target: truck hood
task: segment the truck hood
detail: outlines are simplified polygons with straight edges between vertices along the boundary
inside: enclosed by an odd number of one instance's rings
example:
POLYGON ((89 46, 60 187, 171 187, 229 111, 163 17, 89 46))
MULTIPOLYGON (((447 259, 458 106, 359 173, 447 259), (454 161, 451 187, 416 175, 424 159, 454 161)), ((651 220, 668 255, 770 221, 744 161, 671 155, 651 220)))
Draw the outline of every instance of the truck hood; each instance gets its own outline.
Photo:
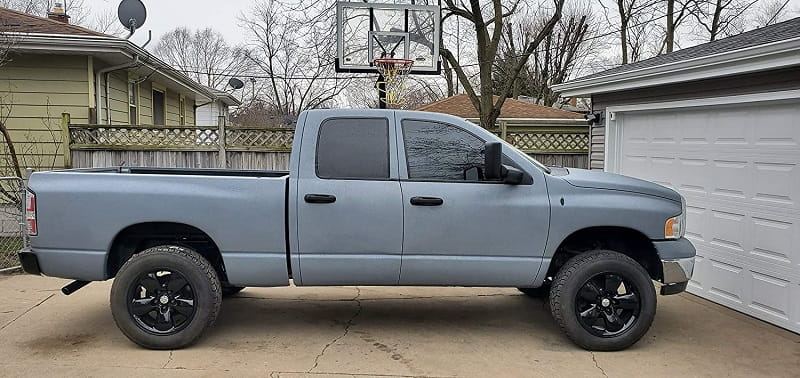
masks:
POLYGON ((673 190, 658 184, 653 183, 648 181, 626 176, 599 171, 573 168, 568 168, 566 173, 559 176, 572 185, 577 187, 625 191, 660 197, 672 200, 677 202, 681 202, 681 198, 680 194, 673 190))

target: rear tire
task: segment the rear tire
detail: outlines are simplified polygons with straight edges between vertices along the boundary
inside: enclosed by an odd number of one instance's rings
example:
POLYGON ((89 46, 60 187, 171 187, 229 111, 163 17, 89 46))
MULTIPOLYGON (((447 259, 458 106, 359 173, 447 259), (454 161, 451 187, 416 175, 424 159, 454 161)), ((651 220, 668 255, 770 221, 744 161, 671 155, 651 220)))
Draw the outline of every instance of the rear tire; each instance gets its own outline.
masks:
POLYGON ((614 351, 624 349, 634 344, 644 336, 651 326, 656 310, 656 296, 653 284, 648 274, 642 266, 628 256, 610 250, 595 250, 578 255, 569 260, 559 271, 555 277, 550 295, 551 313, 563 331, 574 343, 587 350, 600 351, 614 351))
POLYGON ((151 248, 135 255, 122 266, 113 282, 110 297, 111 311, 116 324, 123 334, 138 345, 151 349, 176 349, 185 347, 196 341, 209 326, 213 325, 219 312, 221 301, 221 287, 216 271, 206 259, 193 250, 184 247, 163 245, 151 248))

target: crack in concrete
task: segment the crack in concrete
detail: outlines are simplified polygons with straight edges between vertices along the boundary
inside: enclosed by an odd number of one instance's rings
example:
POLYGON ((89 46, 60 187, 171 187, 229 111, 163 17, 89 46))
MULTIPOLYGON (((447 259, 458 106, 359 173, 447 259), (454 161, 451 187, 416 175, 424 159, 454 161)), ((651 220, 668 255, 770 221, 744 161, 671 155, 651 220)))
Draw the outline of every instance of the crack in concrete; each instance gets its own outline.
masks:
POLYGON ((173 350, 170 350, 168 359, 165 363, 161 368, 162 369, 166 369, 168 364, 173 361, 173 350))
POLYGON ((344 332, 329 343, 324 346, 320 353, 316 356, 314 360, 314 365, 305 373, 312 373, 318 366, 320 358, 324 355, 328 348, 343 338, 348 334, 350 329, 353 324, 354 320, 359 316, 362 310, 362 306, 360 298, 361 292, 360 287, 356 287, 357 295, 353 298, 349 300, 357 302, 357 309, 353 316, 348 320, 345 324, 344 332))
POLYGON ((604 377, 608 377, 607 373, 605 371, 599 364, 596 358, 596 356, 594 352, 592 351, 590 351, 592 358, 593 361, 596 367, 596 368, 600 370, 604 377))
POLYGON ((26 310, 16 317, 1 327, 0 326, 0 331, 4 330, 7 327, 13 323, 17 320, 31 311, 35 308, 41 305, 46 301, 56 295, 54 294, 50 294, 50 295, 26 310))

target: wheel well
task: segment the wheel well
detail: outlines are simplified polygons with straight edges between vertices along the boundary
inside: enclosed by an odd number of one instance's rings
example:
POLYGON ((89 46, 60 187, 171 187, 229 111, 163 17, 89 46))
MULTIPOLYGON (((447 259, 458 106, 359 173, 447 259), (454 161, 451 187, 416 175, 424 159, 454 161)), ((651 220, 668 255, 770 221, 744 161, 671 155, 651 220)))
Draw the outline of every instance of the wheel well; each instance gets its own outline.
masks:
POLYGON ((597 249, 606 249, 622 253, 630 257, 643 266, 653 280, 660 280, 663 276, 662 268, 658 254, 650 239, 640 232, 632 229, 619 227, 593 227, 576 231, 565 239, 554 253, 546 278, 553 278, 558 271, 569 259, 578 254, 597 249))
POLYGON ((106 265, 107 279, 115 276, 124 263, 137 253, 158 245, 176 245, 190 248, 205 257, 213 266, 222 281, 227 281, 223 262, 220 250, 208 234, 195 227, 181 223, 163 222, 149 222, 129 226, 119 232, 113 241, 107 257, 106 265))

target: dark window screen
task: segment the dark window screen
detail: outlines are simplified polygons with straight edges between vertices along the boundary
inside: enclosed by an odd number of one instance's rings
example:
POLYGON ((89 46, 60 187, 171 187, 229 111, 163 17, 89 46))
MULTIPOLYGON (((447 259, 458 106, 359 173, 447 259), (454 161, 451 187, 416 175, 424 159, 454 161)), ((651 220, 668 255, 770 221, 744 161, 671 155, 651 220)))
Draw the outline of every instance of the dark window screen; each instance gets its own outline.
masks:
POLYGON ((389 125, 387 119, 379 118, 343 118, 326 120, 321 124, 317 147, 316 165, 318 177, 325 178, 384 179, 389 178, 389 125))
POLYGON ((165 125, 165 94, 162 92, 154 90, 152 93, 153 109, 153 125, 165 125))
POLYGON ((484 155, 484 142, 470 133, 455 126, 433 122, 407 120, 402 123, 409 178, 422 180, 477 181, 483 178, 484 155))

